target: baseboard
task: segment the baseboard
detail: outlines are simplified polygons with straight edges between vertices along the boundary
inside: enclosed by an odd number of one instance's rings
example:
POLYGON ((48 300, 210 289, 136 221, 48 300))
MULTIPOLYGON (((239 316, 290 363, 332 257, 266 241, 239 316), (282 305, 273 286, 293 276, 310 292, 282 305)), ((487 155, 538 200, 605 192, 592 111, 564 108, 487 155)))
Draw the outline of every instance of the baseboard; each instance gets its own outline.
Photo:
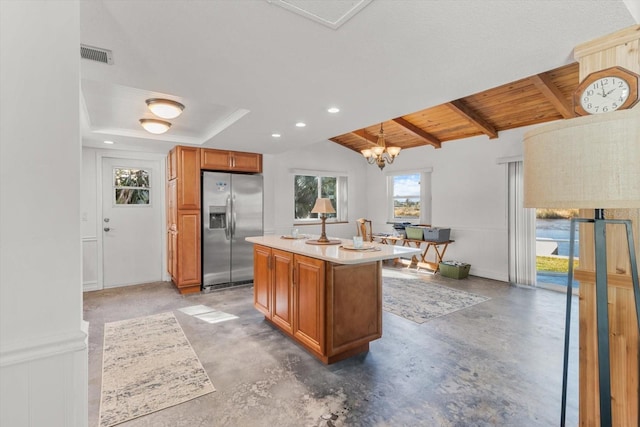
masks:
POLYGON ((99 289, 97 281, 88 281, 83 283, 83 292, 85 292, 99 290, 99 289))
POLYGON ((509 282, 508 274, 494 271, 485 269, 477 268, 472 265, 470 270, 469 275, 505 282, 509 282))

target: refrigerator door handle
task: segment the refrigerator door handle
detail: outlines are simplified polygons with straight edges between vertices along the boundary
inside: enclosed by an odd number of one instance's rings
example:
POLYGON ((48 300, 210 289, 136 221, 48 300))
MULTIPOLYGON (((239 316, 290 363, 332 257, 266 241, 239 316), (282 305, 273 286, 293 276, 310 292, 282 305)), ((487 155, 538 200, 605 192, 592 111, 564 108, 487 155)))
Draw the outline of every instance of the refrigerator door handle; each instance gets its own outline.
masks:
MULTIPOLYGON (((231 236, 234 237, 235 237, 236 225, 236 213, 235 209, 232 209, 231 224, 231 236)), ((233 198, 233 203, 235 206, 235 200, 236 198, 234 193, 233 198)))
POLYGON ((226 197, 225 214, 225 236, 227 240, 230 240, 231 238, 232 233, 230 220, 231 214, 231 197, 230 195, 226 197))

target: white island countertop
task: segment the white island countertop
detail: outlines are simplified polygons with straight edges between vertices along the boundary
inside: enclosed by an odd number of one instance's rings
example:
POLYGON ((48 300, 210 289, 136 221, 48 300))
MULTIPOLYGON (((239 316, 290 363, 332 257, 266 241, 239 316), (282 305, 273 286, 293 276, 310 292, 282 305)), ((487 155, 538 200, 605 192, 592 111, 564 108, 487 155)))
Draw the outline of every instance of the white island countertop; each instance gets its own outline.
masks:
MULTIPOLYGON (((345 247, 352 247, 353 242, 349 239, 337 239, 341 240, 342 244, 326 245, 314 245, 305 243, 306 238, 291 239, 276 235, 261 236, 247 237, 245 240, 249 242, 302 255, 340 264, 357 264, 392 259, 421 254, 420 248, 414 248, 384 244, 373 242, 365 242, 364 246, 374 250, 353 250, 345 249, 345 247)), ((308 236, 308 238, 316 238, 319 236, 308 236)), ((332 241, 337 238, 329 237, 332 241)))

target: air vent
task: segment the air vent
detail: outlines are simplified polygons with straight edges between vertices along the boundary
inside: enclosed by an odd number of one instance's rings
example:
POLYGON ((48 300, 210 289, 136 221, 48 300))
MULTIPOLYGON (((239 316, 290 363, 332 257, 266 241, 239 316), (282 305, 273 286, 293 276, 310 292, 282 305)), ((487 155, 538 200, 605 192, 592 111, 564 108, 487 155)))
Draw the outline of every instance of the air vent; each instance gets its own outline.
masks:
POLYGON ((113 64, 112 51, 110 50, 99 48, 81 44, 81 58, 99 62, 106 64, 111 65, 113 64))

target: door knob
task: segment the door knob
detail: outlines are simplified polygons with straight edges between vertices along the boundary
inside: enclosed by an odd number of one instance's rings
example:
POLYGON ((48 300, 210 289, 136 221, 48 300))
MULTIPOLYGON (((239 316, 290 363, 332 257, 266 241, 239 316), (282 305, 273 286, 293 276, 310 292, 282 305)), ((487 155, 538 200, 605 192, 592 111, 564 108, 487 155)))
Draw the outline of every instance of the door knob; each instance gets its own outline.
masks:
POLYGON ((110 228, 108 227, 104 227, 104 231, 106 232, 110 231, 110 228))
POLYGON ((109 218, 105 218, 102 220, 106 223, 107 223, 111 220, 109 218))

